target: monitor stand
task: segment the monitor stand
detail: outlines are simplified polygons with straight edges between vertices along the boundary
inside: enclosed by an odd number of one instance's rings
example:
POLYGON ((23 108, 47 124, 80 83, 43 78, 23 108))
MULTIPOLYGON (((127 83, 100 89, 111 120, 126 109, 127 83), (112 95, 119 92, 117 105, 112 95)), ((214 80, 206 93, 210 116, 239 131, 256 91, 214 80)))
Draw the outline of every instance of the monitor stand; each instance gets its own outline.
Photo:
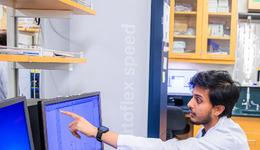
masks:
POLYGON ((44 148, 42 144, 42 140, 41 137, 43 137, 41 134, 40 128, 39 117, 38 105, 37 102, 43 100, 41 99, 27 99, 28 113, 29 113, 31 129, 32 129, 32 134, 34 146, 36 150, 44 150, 44 148))

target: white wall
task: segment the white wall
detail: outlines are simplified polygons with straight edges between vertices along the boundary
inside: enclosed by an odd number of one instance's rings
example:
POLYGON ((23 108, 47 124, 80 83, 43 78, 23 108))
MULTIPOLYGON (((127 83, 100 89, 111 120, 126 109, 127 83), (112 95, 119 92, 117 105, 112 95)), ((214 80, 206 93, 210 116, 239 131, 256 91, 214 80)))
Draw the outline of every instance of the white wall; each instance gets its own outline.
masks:
MULTIPOLYGON (((41 20, 42 32, 42 39, 41 43, 43 47, 44 48, 49 49, 53 49, 61 51, 69 51, 70 43, 70 20, 68 19, 43 19, 41 20)), ((57 71, 41 70, 40 81, 40 98, 53 98, 59 96, 65 96, 69 94, 70 94, 69 89, 69 77, 70 71, 57 71)))
MULTIPOLYGON (((149 0, 116 0, 112 1, 103 0, 93 1, 94 7, 97 13, 95 16, 75 16, 71 19, 50 19, 58 33, 54 33, 52 28, 50 27, 49 20, 44 20, 44 47, 68 50, 77 52, 84 51, 84 56, 88 62, 84 64, 74 64, 74 71, 44 71, 42 74, 42 94, 45 98, 75 94, 86 92, 101 91, 101 96, 103 119, 103 124, 109 127, 111 131, 122 134, 133 134, 139 136, 147 136, 148 93, 149 75, 149 52, 150 30, 150 10, 151 5, 149 0)), ((107 147, 105 149, 112 149, 107 147)))
POLYGON ((230 73, 232 74, 234 66, 235 65, 226 65, 216 64, 212 64, 196 63, 190 63, 174 62, 170 62, 169 65, 170 68, 173 69, 197 69, 199 71, 204 71, 213 69, 220 70, 226 70, 230 73))

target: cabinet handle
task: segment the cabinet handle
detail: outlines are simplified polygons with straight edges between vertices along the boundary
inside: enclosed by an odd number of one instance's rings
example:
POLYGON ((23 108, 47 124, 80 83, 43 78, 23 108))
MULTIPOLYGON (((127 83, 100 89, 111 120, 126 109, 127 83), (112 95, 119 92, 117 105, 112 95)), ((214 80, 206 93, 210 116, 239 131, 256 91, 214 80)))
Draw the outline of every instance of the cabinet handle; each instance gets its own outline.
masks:
POLYGON ((182 56, 191 57, 191 55, 187 55, 183 54, 185 55, 180 54, 175 56, 182 56))
POLYGON ((256 142, 256 140, 246 140, 249 142, 256 142))
POLYGON ((227 56, 212 56, 210 57, 219 58, 225 58, 227 56))

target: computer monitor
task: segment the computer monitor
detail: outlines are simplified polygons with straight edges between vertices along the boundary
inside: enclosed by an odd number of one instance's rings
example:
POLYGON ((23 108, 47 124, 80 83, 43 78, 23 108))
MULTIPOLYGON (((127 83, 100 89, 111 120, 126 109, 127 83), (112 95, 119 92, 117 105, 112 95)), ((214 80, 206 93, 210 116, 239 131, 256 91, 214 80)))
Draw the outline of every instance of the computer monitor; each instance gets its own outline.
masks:
POLYGON ((1 101, 0 102, 0 134, 1 132, 0 141, 0 149, 3 150, 21 149, 26 150, 33 150, 34 148, 32 139, 32 135, 30 125, 26 101, 26 97, 18 97, 14 98, 1 101))
POLYGON ((198 72, 197 70, 183 69, 168 69, 168 81, 167 86, 168 84, 167 91, 168 95, 178 95, 183 96, 192 95, 192 92, 189 86, 190 79, 198 72))
POLYGON ((101 150, 103 147, 102 143, 98 141, 94 138, 90 138, 80 133, 82 139, 79 139, 72 135, 69 129, 68 125, 74 120, 72 117, 65 115, 60 112, 61 110, 65 111, 69 111, 77 114, 83 117, 96 127, 98 127, 101 125, 100 92, 95 92, 93 93, 86 93, 72 96, 55 98, 55 99, 44 100, 39 102, 41 112, 42 120, 42 128, 44 139, 44 146, 46 150, 56 150, 60 149, 65 150, 78 149, 91 150, 95 149, 96 150, 101 150))

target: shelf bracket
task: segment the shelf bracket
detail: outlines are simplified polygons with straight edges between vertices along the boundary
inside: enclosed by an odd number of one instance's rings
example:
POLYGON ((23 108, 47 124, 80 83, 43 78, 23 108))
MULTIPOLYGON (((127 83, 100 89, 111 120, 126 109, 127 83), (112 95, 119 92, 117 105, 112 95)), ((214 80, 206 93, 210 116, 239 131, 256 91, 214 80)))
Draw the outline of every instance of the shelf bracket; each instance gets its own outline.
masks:
POLYGON ((27 17, 38 18, 72 18, 73 14, 72 11, 53 10, 41 10, 25 9, 14 9, 14 17, 25 17, 29 18, 27 17))
POLYGON ((67 70, 72 71, 73 69, 73 64, 69 63, 37 63, 33 62, 35 63, 23 62, 15 62, 13 67, 15 68, 13 69, 35 69, 52 70, 67 70))
MULTIPOLYGON (((7 7, 7 41, 7 45, 10 46, 14 47, 17 46, 17 34, 18 30, 17 23, 17 18, 12 16, 14 16, 14 9, 10 7, 7 7)), ((18 77, 17 79, 19 73, 17 69, 13 69, 14 64, 12 63, 14 62, 8 62, 8 96, 6 97, 10 98, 14 97, 19 96, 19 89, 18 82, 19 84, 18 77)))

